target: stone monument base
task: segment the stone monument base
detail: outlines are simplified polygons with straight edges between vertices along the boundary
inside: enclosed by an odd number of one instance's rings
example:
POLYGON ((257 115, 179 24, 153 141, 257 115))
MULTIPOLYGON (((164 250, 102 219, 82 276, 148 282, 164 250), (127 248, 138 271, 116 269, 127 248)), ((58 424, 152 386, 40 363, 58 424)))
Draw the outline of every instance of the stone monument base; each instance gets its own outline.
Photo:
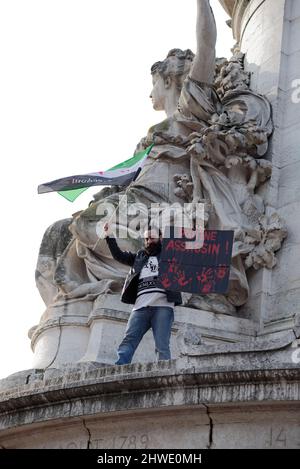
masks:
MULTIPOLYGON (((101 295, 101 296, 84 311, 79 301, 68 305, 68 310, 62 305, 48 308, 44 315, 48 320, 43 320, 40 325, 32 328, 29 333, 34 353, 33 367, 38 369, 57 368, 67 363, 96 362, 103 365, 113 365, 117 358, 117 348, 123 337, 132 306, 121 303, 119 295, 108 295, 101 295)), ((247 342, 257 335, 259 325, 252 320, 185 307, 175 307, 175 321, 172 328, 171 351, 173 358, 178 358, 186 340, 199 344, 215 345, 232 343, 247 342)), ((150 330, 144 337, 133 358, 133 363, 142 363, 156 360, 152 333, 150 330)))
POLYGON ((106 367, 90 362, 44 370, 29 370, 15 374, 0 382, 0 448, 92 448, 97 449, 164 448, 168 449, 245 448, 300 448, 300 367, 291 360, 295 349, 281 340, 272 344, 253 343, 253 349, 247 352, 242 343, 218 347, 204 346, 200 353, 194 345, 187 355, 171 361, 106 367))

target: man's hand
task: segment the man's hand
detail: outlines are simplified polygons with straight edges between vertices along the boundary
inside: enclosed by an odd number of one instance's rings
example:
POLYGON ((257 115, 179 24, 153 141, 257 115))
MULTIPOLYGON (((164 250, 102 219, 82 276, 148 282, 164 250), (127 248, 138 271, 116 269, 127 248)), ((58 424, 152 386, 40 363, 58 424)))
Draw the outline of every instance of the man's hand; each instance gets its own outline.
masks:
POLYGON ((109 236, 109 227, 108 222, 106 222, 103 228, 104 230, 104 236, 105 238, 109 236))

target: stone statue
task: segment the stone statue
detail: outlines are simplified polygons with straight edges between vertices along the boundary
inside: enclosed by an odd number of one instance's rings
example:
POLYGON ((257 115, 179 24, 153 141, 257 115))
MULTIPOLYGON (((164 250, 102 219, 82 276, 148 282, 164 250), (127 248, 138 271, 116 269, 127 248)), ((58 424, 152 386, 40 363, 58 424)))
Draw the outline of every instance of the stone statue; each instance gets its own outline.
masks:
MULTIPOLYGON (((246 303, 249 291, 246 270, 250 268, 272 267, 276 264, 275 252, 279 249, 286 234, 281 221, 275 213, 266 215, 263 197, 256 192, 271 176, 271 164, 263 158, 268 148, 268 139, 272 132, 272 126, 270 106, 266 99, 249 91, 249 75, 243 70, 243 56, 238 50, 230 61, 215 59, 216 28, 213 14, 208 0, 197 0, 198 7, 197 26, 197 53, 175 49, 171 50, 164 61, 155 63, 152 67, 153 90, 151 94, 154 110, 165 110, 167 117, 163 122, 153 126, 138 145, 136 151, 140 151, 154 142, 154 147, 137 179, 127 188, 105 188, 96 195, 88 208, 72 218, 55 223, 46 232, 41 246, 37 268, 37 285, 48 309, 42 320, 48 320, 53 313, 53 305, 63 306, 63 312, 73 301, 91 302, 104 293, 119 293, 128 270, 111 258, 104 239, 99 239, 96 227, 100 219, 99 206, 105 202, 113 203, 118 213, 119 196, 126 192, 128 204, 142 203, 149 207, 151 203, 204 202, 207 229, 234 230, 235 234, 229 289, 228 295, 186 295, 186 306, 217 312, 234 314, 236 308, 246 303)), ((127 239, 117 239, 121 249, 138 250, 140 241, 130 231, 127 239)))

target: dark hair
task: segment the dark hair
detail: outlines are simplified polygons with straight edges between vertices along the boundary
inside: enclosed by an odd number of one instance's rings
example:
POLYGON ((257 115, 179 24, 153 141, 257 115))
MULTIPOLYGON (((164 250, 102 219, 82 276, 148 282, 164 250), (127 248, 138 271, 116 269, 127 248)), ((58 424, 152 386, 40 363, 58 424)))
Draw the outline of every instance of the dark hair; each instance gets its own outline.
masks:
POLYGON ((183 83, 189 72, 191 68, 195 55, 190 49, 184 51, 180 49, 172 49, 168 54, 165 60, 154 63, 151 69, 151 74, 159 73, 165 80, 168 77, 170 77, 174 80, 176 84, 178 89, 181 90, 183 83))

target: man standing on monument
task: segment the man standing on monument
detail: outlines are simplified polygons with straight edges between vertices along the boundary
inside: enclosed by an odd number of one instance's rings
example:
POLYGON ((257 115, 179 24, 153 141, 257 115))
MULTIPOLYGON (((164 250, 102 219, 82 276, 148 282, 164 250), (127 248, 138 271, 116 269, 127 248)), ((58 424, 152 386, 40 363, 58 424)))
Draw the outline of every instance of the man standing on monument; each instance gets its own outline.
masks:
POLYGON ((160 230, 152 227, 145 231, 144 236, 144 249, 139 250, 136 254, 128 251, 121 251, 114 237, 109 234, 109 227, 107 222, 104 227, 106 241, 114 259, 122 263, 131 267, 131 269, 126 278, 121 297, 121 301, 128 304, 134 304, 133 309, 129 319, 124 337, 118 349, 118 359, 116 363, 118 365, 131 363, 134 353, 145 333, 151 328, 153 333, 155 344, 155 348, 158 360, 167 360, 171 359, 170 346, 171 327, 174 320, 174 306, 178 305, 182 303, 181 293, 169 291, 165 290, 158 285, 159 263, 159 259, 162 247, 161 242, 162 238, 160 230))

